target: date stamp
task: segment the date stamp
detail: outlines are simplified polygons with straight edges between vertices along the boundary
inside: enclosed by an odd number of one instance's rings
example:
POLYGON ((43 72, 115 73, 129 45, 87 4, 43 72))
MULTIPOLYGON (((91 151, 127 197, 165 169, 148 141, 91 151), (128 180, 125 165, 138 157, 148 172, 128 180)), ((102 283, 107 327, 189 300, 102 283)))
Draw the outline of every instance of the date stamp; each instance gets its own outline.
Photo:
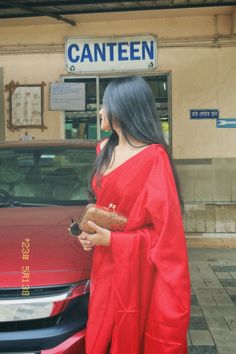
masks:
POLYGON ((28 263, 28 262, 30 258, 30 240, 29 238, 25 238, 23 242, 21 243, 22 261, 24 262, 22 266, 21 273, 22 271, 22 296, 29 296, 30 294, 30 266, 28 263))

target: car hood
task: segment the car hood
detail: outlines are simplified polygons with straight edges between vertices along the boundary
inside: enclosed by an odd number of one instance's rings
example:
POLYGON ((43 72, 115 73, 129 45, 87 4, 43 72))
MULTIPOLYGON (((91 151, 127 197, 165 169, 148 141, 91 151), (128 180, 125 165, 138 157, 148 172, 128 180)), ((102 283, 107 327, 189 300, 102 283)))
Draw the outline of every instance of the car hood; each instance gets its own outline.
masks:
POLYGON ((7 287, 20 287, 26 283, 26 279, 28 276, 27 285, 32 286, 53 285, 71 283, 89 278, 91 263, 91 252, 85 252, 76 238, 69 236, 67 229, 71 222, 71 218, 77 220, 83 209, 82 207, 60 206, 48 207, 26 207, 0 208, 0 243, 1 247, 0 256, 0 265, 1 269, 0 288, 7 287))

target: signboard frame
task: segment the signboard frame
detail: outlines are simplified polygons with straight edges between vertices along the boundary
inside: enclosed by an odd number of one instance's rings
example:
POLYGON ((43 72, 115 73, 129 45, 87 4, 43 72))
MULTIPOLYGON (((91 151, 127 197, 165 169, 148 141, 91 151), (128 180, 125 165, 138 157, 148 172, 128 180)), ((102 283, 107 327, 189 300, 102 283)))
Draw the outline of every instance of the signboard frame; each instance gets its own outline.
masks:
POLYGON ((73 74, 83 74, 117 72, 129 72, 148 71, 156 69, 158 64, 157 61, 157 36, 154 34, 143 34, 131 36, 124 35, 110 37, 106 36, 98 37, 91 36, 81 37, 69 36, 71 37, 65 37, 65 67, 67 72, 73 74), (82 56, 84 60, 83 64, 79 63, 80 64, 74 63, 70 64, 68 56, 68 49, 70 41, 73 41, 75 47, 74 56, 76 56, 76 50, 78 51, 77 54, 78 57, 82 56), (153 41, 152 54, 154 58, 146 60, 143 59, 145 53, 151 52, 150 48, 143 48, 145 41, 153 41), (104 60, 108 57, 108 51, 111 55, 111 47, 113 44, 113 60, 108 61, 104 60), (78 45, 82 43, 84 46, 81 54, 78 50, 82 49, 78 45), (88 43, 94 45, 93 52, 91 51, 88 43), (120 63, 116 58, 116 54, 122 59, 120 63), (142 54, 142 60, 139 60, 138 56, 140 55, 139 50, 142 54), (86 55, 83 56, 84 51, 85 45, 87 45, 86 50, 86 55), (128 53, 133 59, 129 61, 128 53), (116 44, 121 46, 118 49, 116 48, 116 44), (109 50, 104 47, 109 45, 109 50), (102 63, 97 60, 101 59, 102 63), (120 53, 116 53, 116 49, 120 53), (89 58, 92 59, 89 63, 89 58), (84 63, 87 59, 88 62, 84 63), (95 46, 97 47, 95 52, 95 46), (101 58, 103 54, 104 58, 101 58))

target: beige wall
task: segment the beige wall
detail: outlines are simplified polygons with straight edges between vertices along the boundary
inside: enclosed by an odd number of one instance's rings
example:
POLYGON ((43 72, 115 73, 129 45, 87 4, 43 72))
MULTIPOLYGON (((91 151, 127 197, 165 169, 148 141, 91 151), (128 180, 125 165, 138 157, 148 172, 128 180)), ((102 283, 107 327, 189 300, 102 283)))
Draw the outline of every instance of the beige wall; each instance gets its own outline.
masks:
MULTIPOLYGON (((18 139, 20 135, 26 131, 31 133, 36 139, 46 139, 48 138, 53 139, 58 138, 63 134, 61 120, 62 113, 54 111, 49 111, 48 106, 49 108, 49 83, 57 80, 60 73, 63 72, 63 62, 64 58, 62 54, 40 54, 28 55, 20 55, 0 56, 0 61, 3 68, 4 66, 5 76, 5 83, 8 83, 12 80, 21 84, 39 84, 44 81, 47 85, 44 89, 44 123, 47 129, 42 132, 40 129, 22 129, 17 132, 12 132, 7 129, 7 140, 13 140, 18 139)), ((9 104, 7 101, 8 93, 5 93, 6 107, 6 119, 9 119, 9 104)))
MULTIPOLYGON (((172 111, 173 133, 173 152, 175 158, 223 158, 236 156, 236 129, 216 129, 216 121, 193 121, 189 119, 189 110, 193 108, 203 109, 208 108, 219 109, 221 118, 236 118, 236 110, 235 106, 236 96, 235 84, 236 80, 236 37, 233 33, 235 26, 235 14, 232 7, 215 8, 168 11, 153 11, 123 14, 104 15, 100 14, 74 17, 78 22, 76 28, 50 19, 21 20, 10 22, 1 22, 0 29, 0 67, 4 68, 5 81, 6 85, 12 80, 25 84, 46 82, 45 95, 45 125, 49 128, 43 132, 39 130, 27 130, 37 138, 58 138, 63 136, 62 114, 58 112, 52 112, 48 110, 49 83, 57 81, 61 75, 66 74, 64 67, 64 37, 69 36, 98 36, 147 34, 152 33, 158 35, 158 67, 157 72, 170 72, 172 79, 172 111)), ((22 132, 7 132, 7 140, 17 139, 22 132)), ((6 121, 9 113, 6 109, 6 121)))
POLYGON ((230 129, 216 128, 216 120, 189 120, 189 109, 219 109, 220 118, 236 118, 236 108, 235 104, 236 98, 236 46, 231 48, 205 48, 165 49, 160 56, 164 64, 171 68, 172 75, 173 139, 173 147, 175 158, 199 158, 232 157, 236 157, 236 129, 230 129))

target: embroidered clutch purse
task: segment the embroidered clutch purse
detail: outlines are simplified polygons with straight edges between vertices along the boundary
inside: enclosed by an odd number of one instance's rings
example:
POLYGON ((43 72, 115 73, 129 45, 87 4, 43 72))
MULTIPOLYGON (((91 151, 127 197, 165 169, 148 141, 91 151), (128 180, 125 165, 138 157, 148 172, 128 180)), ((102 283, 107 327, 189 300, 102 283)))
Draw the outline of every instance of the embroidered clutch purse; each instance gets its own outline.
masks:
POLYGON ((71 224, 68 230, 72 236, 77 236, 83 231, 90 233, 95 233, 94 229, 90 226, 89 227, 88 221, 92 221, 99 226, 113 231, 123 231, 124 228, 127 222, 127 218, 123 215, 119 213, 115 212, 115 207, 112 203, 108 208, 103 207, 93 204, 88 204, 85 209, 80 218, 77 222, 71 224))

